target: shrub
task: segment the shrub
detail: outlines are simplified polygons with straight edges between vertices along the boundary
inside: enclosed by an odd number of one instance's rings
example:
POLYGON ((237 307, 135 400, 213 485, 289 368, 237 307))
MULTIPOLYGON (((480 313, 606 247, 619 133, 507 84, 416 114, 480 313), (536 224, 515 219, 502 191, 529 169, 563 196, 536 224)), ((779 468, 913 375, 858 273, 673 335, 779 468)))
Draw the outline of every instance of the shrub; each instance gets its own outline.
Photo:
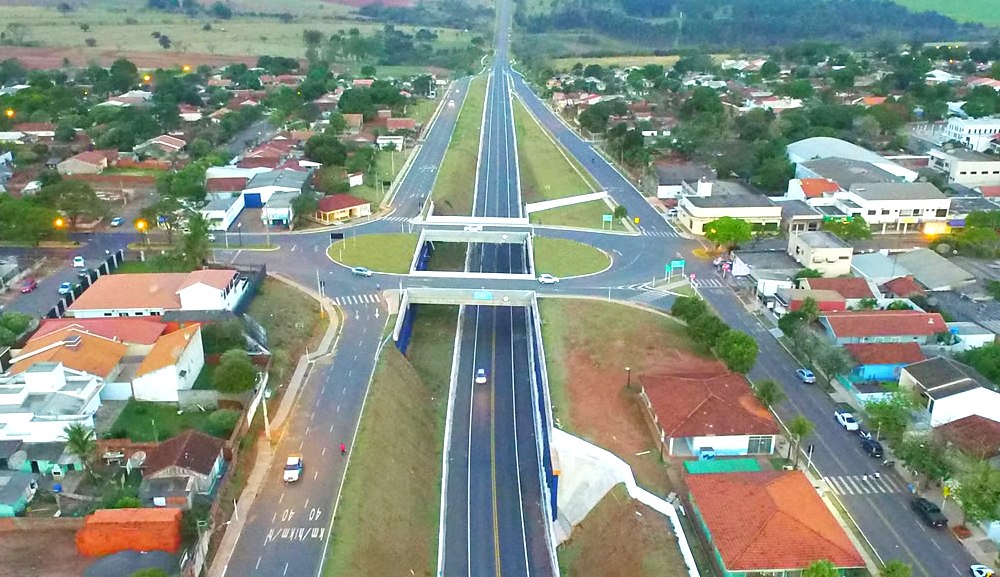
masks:
POLYGON ((211 413, 207 419, 206 432, 216 437, 227 438, 232 432, 239 420, 241 415, 240 411, 229 409, 220 409, 211 413))

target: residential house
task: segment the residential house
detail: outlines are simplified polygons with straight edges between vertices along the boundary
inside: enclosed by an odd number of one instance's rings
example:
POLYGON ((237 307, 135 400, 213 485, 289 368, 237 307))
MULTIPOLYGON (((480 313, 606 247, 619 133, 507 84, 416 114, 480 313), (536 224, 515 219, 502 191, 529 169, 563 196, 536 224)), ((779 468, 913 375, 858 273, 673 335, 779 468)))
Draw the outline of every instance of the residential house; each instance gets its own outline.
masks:
POLYGON ((780 317, 790 312, 798 311, 806 299, 811 299, 816 303, 818 312, 834 312, 847 310, 846 299, 834 290, 817 290, 786 288, 779 288, 776 293, 773 308, 774 315, 780 317))
POLYGON ((886 381, 897 382, 904 366, 924 360, 924 355, 919 344, 915 342, 896 343, 890 342, 879 342, 875 343, 853 343, 844 345, 844 348, 857 364, 852 370, 848 377, 852 382, 875 381, 886 381))
POLYGON ((1000 92, 1000 80, 989 78, 975 77, 967 81, 966 86, 971 89, 982 86, 991 88, 995 91, 1000 92))
POLYGON ((838 345, 844 345, 852 343, 893 343, 914 342, 920 344, 928 344, 937 335, 948 330, 943 318, 937 313, 929 313, 916 310, 864 310, 829 313, 820 316, 819 321, 833 342, 838 345))
POLYGON ((957 183, 969 187, 1000 185, 1000 158, 995 156, 962 148, 947 150, 931 150, 927 153, 930 158, 930 167, 946 175, 949 183, 957 183))
POLYGON ((771 413, 757 400, 745 378, 740 373, 717 373, 709 375, 682 374, 661 374, 643 375, 640 379, 641 391, 649 416, 657 430, 660 442, 668 455, 693 455, 707 457, 772 453, 779 429, 771 413))
POLYGON ((56 126, 55 124, 46 122, 27 122, 23 123, 18 123, 13 126, 12 130, 24 134, 28 140, 38 142, 51 141, 54 139, 56 126))
POLYGON ((96 150, 82 152, 58 163, 57 168, 58 172, 63 175, 84 174, 98 174, 108 167, 109 163, 108 159, 109 155, 107 151, 102 151, 96 150))
POLYGON ((391 132, 408 131, 413 133, 416 129, 416 124, 414 119, 410 118, 390 118, 385 118, 386 125, 386 129, 391 132))
POLYGON ((200 324, 193 324, 160 337, 147 353, 136 369, 131 382, 132 395, 138 400, 178 402, 179 398, 178 391, 192 389, 204 365, 204 354, 200 324))
POLYGON ((821 230, 813 232, 803 232, 794 234, 789 237, 787 251, 790 256, 806 268, 818 271, 825 277, 837 277, 850 274, 853 248, 837 236, 821 230))
POLYGON ((912 275, 906 275, 895 278, 884 283, 879 287, 888 298, 904 298, 906 299, 917 296, 926 296, 926 290, 916 281, 912 275))
POLYGON ((877 183, 853 183, 846 192, 834 193, 833 198, 812 201, 813 206, 824 205, 834 207, 843 217, 854 217, 861 216, 877 233, 898 232, 905 233, 920 230, 930 222, 947 222, 951 200, 932 184, 928 182, 908 183, 881 182, 877 183))
POLYGON ((949 119, 944 129, 944 140, 957 142, 964 147, 979 152, 983 152, 989 149, 991 145, 1000 133, 1000 118, 987 117, 974 119, 953 117, 949 119))
POLYGON ((294 222, 295 216, 293 206, 294 200, 299 197, 299 193, 291 192, 279 192, 272 195, 262 209, 261 218, 262 222, 267 226, 282 226, 291 228, 294 222))
POLYGON ((154 94, 150 91, 138 90, 131 90, 127 92, 110 98, 104 102, 98 104, 95 106, 110 106, 122 108, 126 108, 134 106, 146 106, 151 100, 154 94))
POLYGON ((990 460, 1000 456, 1000 422, 974 414, 950 422, 937 427, 934 431, 939 438, 946 443, 957 448, 964 453, 977 460, 981 459, 990 460))
POLYGON ((25 458, 19 470, 23 472, 39 473, 43 475, 56 475, 75 470, 83 470, 84 466, 80 459, 67 450, 66 444, 62 437, 65 433, 64 428, 58 440, 46 442, 21 442, 18 448, 24 452, 25 458))
POLYGON ((900 276, 912 276, 914 275, 895 259, 881 252, 854 255, 852 259, 852 271, 857 275, 876 285, 880 285, 900 276))
POLYGON ((186 145, 185 141, 179 138, 165 134, 150 139, 134 147, 134 152, 145 155, 157 157, 164 157, 175 156, 181 152, 186 145))
POLYGON ((777 291, 783 288, 792 288, 795 283, 794 277, 803 268, 785 253, 778 251, 741 251, 733 253, 731 272, 736 278, 746 278, 755 286, 754 295, 770 308, 774 306, 774 299, 777 291))
POLYGON ((962 352, 972 349, 995 344, 996 342, 996 333, 973 322, 948 322, 947 327, 952 339, 949 345, 938 344, 939 349, 948 351, 952 353, 962 352))
POLYGON ((924 399, 930 427, 937 427, 973 415, 977 415, 993 421, 1000 421, 1000 396, 986 378, 970 367, 952 359, 939 356, 903 367, 899 383, 901 387, 918 392, 924 399))
POLYGON ((70 369, 96 376, 105 381, 114 380, 120 371, 120 364, 127 352, 128 346, 114 339, 88 333, 71 326, 67 326, 40 336, 33 336, 11 361, 8 371, 11 375, 23 372, 40 363, 49 363, 60 364, 70 369))
POLYGON ((183 103, 179 105, 178 111, 181 119, 186 122, 197 122, 203 118, 203 114, 200 108, 187 104, 183 103))
POLYGON ((375 143, 379 150, 385 150, 390 148, 397 151, 403 150, 405 143, 405 139, 403 136, 395 135, 378 135, 376 139, 375 143))
POLYGON ((58 442, 64 435, 66 426, 77 424, 93 429, 94 415, 101 404, 100 394, 104 384, 102 379, 92 374, 68 368, 58 362, 39 362, 16 374, 6 373, 0 376, 0 441, 13 440, 35 443, 58 442))
POLYGON ((657 175, 657 198, 676 198, 682 194, 682 187, 685 183, 689 186, 696 186, 701 181, 711 182, 717 180, 717 174, 714 169, 706 165, 690 163, 678 164, 661 163, 653 165, 657 175))
POLYGON ((843 277, 841 278, 804 278, 799 281, 799 285, 803 288, 815 290, 829 290, 837 292, 846 300, 848 306, 853 306, 863 299, 875 299, 879 296, 876 287, 865 279, 856 277, 843 277))
POLYGON ((787 191, 785 195, 786 198, 796 200, 803 200, 819 198, 829 195, 841 190, 839 183, 827 178, 796 178, 789 180, 787 191))
POLYGON ((370 78, 357 78, 352 80, 352 86, 356 88, 370 88, 375 80, 370 78))
POLYGON ((349 135, 358 134, 362 129, 364 118, 362 114, 354 113, 341 114, 346 124, 345 133, 349 135))
POLYGON ((686 479, 693 518, 705 535, 723 574, 728 577, 777 576, 796 575, 819 559, 830 561, 842 576, 846 570, 865 567, 864 560, 841 525, 832 514, 807 477, 800 471, 765 471, 757 472, 688 475, 686 479))
POLYGON ((67 316, 79 318, 158 316, 171 311, 215 311, 232 310, 239 302, 247 290, 247 281, 234 269, 203 269, 187 273, 162 273, 102 275, 94 284, 72 303, 67 312, 67 316))
POLYGON ((279 192, 301 194, 305 188, 309 174, 292 170, 274 170, 260 173, 250 179, 243 191, 244 204, 245 208, 262 208, 270 199, 272 195, 279 192))
POLYGON ((225 463, 222 450, 225 442, 221 439, 193 430, 188 431, 161 443, 148 453, 143 469, 143 480, 170 478, 189 478, 194 480, 193 491, 202 494, 209 494, 214 490, 224 471, 225 463))
POLYGON ((167 325, 154 318, 90 318, 86 319, 66 318, 42 319, 32 338, 39 339, 47 335, 67 329, 72 329, 82 333, 88 333, 128 345, 153 345, 157 340, 167 330, 167 325))
POLYGON ((778 230, 781 222, 781 208, 765 196, 751 189, 747 185, 734 181, 718 181, 714 182, 698 181, 698 195, 683 195, 679 197, 677 221, 697 236, 706 234, 705 224, 726 216, 742 219, 761 229, 778 230))
POLYGON ((924 77, 925 83, 929 85, 944 84, 950 84, 960 82, 962 77, 939 69, 935 69, 926 73, 924 77))
POLYGON ((327 195, 319 199, 316 210, 312 216, 313 219, 323 224, 331 224, 342 221, 371 215, 371 202, 348 194, 327 195))
POLYGON ((32 474, 24 472, 0 471, 0 518, 14 517, 22 514, 33 497, 37 489, 37 482, 32 474))

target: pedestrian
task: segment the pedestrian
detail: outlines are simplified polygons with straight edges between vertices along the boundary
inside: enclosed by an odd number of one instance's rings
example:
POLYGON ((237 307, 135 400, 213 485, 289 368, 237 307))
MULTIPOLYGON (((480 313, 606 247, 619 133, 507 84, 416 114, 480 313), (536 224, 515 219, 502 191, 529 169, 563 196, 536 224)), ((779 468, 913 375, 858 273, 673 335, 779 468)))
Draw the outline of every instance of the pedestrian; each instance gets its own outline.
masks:
POLYGON ((346 450, 346 445, 343 443, 341 443, 340 446, 340 451, 342 455, 346 455, 347 449, 346 450))
POLYGON ((869 480, 868 479, 868 475, 867 474, 863 474, 862 476, 862 480, 865 481, 869 480))
POLYGON ((880 472, 876 471, 873 474, 874 478, 876 479, 880 479, 880 472))

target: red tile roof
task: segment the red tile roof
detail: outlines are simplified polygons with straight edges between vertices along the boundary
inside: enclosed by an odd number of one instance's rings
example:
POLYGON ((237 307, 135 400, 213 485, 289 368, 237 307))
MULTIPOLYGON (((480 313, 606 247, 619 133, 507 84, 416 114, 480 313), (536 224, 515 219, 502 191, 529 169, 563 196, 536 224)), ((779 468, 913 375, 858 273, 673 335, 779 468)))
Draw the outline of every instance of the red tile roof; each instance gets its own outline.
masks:
POLYGON ((240 168, 268 168, 275 169, 281 162, 281 156, 259 156, 257 157, 248 157, 239 161, 236 166, 240 168))
POLYGON ((136 370, 134 377, 137 378, 175 364, 188 348, 191 342, 200 330, 200 325, 194 324, 187 327, 182 328, 161 337, 147 354, 136 370))
POLYGON ((803 282, 808 288, 816 290, 832 290, 837 292, 846 299, 852 299, 875 298, 876 296, 873 292, 871 287, 865 279, 858 277, 851 277, 847 278, 812 278, 804 279, 803 282))
POLYGON ((1000 197, 1000 186, 982 186, 980 188, 981 194, 985 197, 1000 197))
POLYGON ((415 120, 411 118, 386 118, 386 128, 391 131, 402 130, 415 130, 415 120))
POLYGON ((161 322, 144 318, 126 317, 110 318, 78 319, 73 318, 51 319, 43 319, 40 326, 32 338, 39 338, 67 327, 74 327, 80 331, 90 333, 110 339, 114 339, 127 344, 154 344, 159 337, 163 334, 167 326, 161 322))
POLYGON ((159 273, 103 275, 68 308, 72 311, 91 310, 142 309, 179 310, 181 306, 178 291, 199 282, 222 290, 237 273, 235 270, 222 270, 202 270, 189 273, 159 273))
POLYGON ((864 566, 863 559, 802 471, 765 471, 746 473, 688 475, 686 480, 692 499, 728 572, 745 572, 804 569, 817 560, 825 559, 842 568, 864 566))
POLYGON ((821 318, 825 319, 835 335, 839 338, 887 336, 928 336, 948 331, 948 327, 940 313, 929 313, 913 310, 877 310, 875 311, 849 311, 825 314, 821 318))
POLYGON ((203 475, 209 475, 224 445, 224 440, 193 430, 189 430, 160 444, 148 454, 144 467, 145 475, 151 475, 168 467, 174 466, 190 470, 203 475))
POLYGON ((209 192, 235 192, 243 190, 248 181, 248 178, 242 177, 224 177, 220 178, 211 178, 206 181, 206 190, 209 192))
POLYGON ((82 152, 72 157, 74 159, 89 164, 100 166, 105 166, 108 159, 107 151, 96 150, 92 151, 88 151, 82 152))
POLYGON ((11 374, 21 373, 37 363, 43 362, 62 363, 65 367, 101 377, 106 379, 121 362, 126 353, 128 347, 122 343, 99 336, 82 332, 70 327, 65 327, 61 330, 52 332, 42 337, 32 337, 21 351, 10 369, 11 374), (79 338, 78 342, 71 344, 75 338, 79 338))
POLYGON ((919 344, 912 342, 908 343, 865 343, 845 344, 844 347, 851 356, 861 365, 878 365, 897 364, 902 365, 914 363, 925 360, 919 344))
POLYGON ((734 373, 726 373, 706 378, 692 378, 692 375, 656 374, 640 376, 640 381, 662 428, 668 437, 677 438, 711 435, 719 435, 778 434, 778 427, 771 413, 755 398, 744 376, 734 373))
POLYGON ((233 278, 237 275, 237 271, 230 269, 199 269, 186 274, 186 278, 179 284, 178 291, 197 284, 203 284, 221 290, 225 289, 233 282, 233 278))
POLYGON ((800 181, 803 192, 806 198, 814 198, 822 196, 824 193, 837 191, 841 187, 834 181, 829 179, 819 178, 802 178, 800 181))
POLYGON ((370 201, 366 200, 347 194, 335 194, 322 197, 317 204, 317 212, 332 212, 346 209, 352 207, 370 204, 370 201))
POLYGON ((13 130, 17 132, 27 133, 30 132, 54 132, 56 127, 53 123, 37 122, 26 122, 13 125, 13 130))
POLYGON ((898 297, 905 298, 914 295, 926 295, 925 289, 918 284, 912 276, 903 276, 891 280, 883 284, 882 288, 888 293, 898 297))
POLYGON ((1000 453, 1000 422, 995 421, 978 415, 971 415, 940 426, 934 430, 947 441, 952 443, 964 452, 976 458, 984 458, 988 459, 1000 453))

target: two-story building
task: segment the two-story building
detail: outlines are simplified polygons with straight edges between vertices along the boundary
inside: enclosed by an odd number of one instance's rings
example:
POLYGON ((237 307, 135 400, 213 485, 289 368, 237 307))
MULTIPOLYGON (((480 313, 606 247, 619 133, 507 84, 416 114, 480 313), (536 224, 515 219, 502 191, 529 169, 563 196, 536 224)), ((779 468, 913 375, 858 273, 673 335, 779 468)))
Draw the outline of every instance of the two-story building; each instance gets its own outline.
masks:
POLYGON ((792 234, 789 238, 787 249, 788 254, 797 262, 806 268, 818 271, 825 277, 837 277, 846 275, 850 273, 853 248, 838 237, 826 231, 817 231, 813 232, 804 232, 792 234))
POLYGON ((994 141, 1000 134, 1000 118, 965 118, 953 117, 948 120, 944 130, 944 141, 953 141, 968 149, 979 152, 983 152, 989 149, 994 141))
POLYGON ((100 394, 105 382, 100 377, 80 371, 67 368, 60 362, 39 362, 20 373, 0 375, 0 441, 17 440, 29 443, 48 443, 62 441, 67 426, 79 424, 92 429, 94 425, 94 415, 101 404, 100 394))
POLYGON ((1000 157, 962 148, 958 149, 944 150, 933 149, 928 152, 930 167, 946 175, 949 183, 957 183, 968 187, 989 186, 1000 185, 1000 157))

